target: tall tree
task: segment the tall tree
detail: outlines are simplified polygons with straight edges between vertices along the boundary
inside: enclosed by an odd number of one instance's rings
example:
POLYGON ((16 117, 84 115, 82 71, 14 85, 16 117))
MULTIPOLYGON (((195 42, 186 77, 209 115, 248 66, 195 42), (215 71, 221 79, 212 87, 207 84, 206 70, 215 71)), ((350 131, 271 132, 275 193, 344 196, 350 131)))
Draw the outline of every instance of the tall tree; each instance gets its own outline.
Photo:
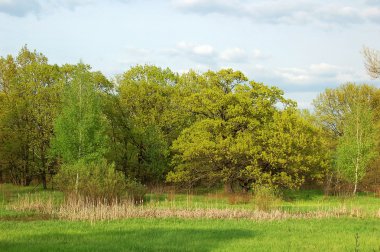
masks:
POLYGON ((117 95, 109 108, 109 113, 112 123, 113 130, 112 134, 113 142, 113 158, 116 162, 118 169, 124 172, 125 176, 135 178, 144 183, 152 183, 163 181, 164 175, 168 168, 169 154, 169 147, 175 138, 176 139, 186 122, 186 114, 181 110, 179 89, 177 88, 178 76, 169 69, 162 69, 158 67, 146 65, 142 66, 139 65, 132 68, 119 77, 117 81, 118 91, 117 95))
POLYGON ((347 128, 348 120, 352 115, 352 111, 356 110, 357 106, 368 108, 371 112, 373 121, 372 124, 377 125, 380 119, 380 90, 373 86, 367 85, 365 84, 359 85, 352 83, 348 83, 333 89, 327 89, 322 93, 313 101, 315 114, 318 123, 324 130, 325 147, 330 151, 331 162, 329 171, 325 183, 325 189, 328 193, 329 188, 335 189, 339 189, 343 181, 341 180, 342 176, 339 176, 334 156, 336 156, 337 147, 339 143, 339 139, 344 136, 345 126, 347 128))
POLYGON ((373 114, 374 120, 380 120, 380 92, 376 87, 364 84, 360 85, 353 83, 348 83, 333 89, 328 88, 318 96, 313 102, 315 112, 318 119, 322 126, 330 133, 333 138, 337 138, 343 134, 343 130, 345 123, 345 118, 352 110, 356 103, 362 104, 372 109, 374 113, 373 114))
POLYGON ((62 100, 62 110, 55 122, 54 129, 55 135, 52 144, 54 154, 59 155, 64 163, 75 163, 80 160, 91 161, 97 160, 103 158, 108 148, 106 132, 106 119, 103 114, 101 108, 101 103, 100 94, 96 91, 96 87, 93 74, 89 71, 89 67, 83 64, 80 64, 74 69, 72 79, 65 85, 62 100))
POLYGON ((56 108, 59 101, 60 79, 61 77, 59 67, 55 65, 49 65, 46 57, 40 53, 29 51, 25 45, 20 51, 18 55, 15 59, 11 56, 0 59, 0 76, 1 90, 3 94, 3 116, 1 126, 3 132, 2 137, 3 144, 0 152, 7 156, 6 161, 12 178, 14 182, 26 185, 30 183, 33 177, 39 177, 46 189, 46 175, 51 167, 47 156, 50 144, 50 139, 52 135, 53 121, 56 115, 56 108))
POLYGON ((285 187, 298 187, 304 180, 306 174, 321 166, 320 152, 318 148, 319 144, 316 132, 311 125, 300 119, 294 109, 295 104, 283 98, 281 89, 267 87, 261 83, 251 82, 247 85, 245 76, 229 69, 215 73, 209 72, 205 74, 205 85, 197 92, 188 97, 188 105, 198 117, 196 122, 182 132, 180 136, 173 144, 173 150, 176 154, 173 160, 175 171, 168 174, 167 180, 173 182, 187 183, 190 187, 200 183, 211 184, 223 182, 227 191, 231 191, 233 185, 239 184, 243 190, 247 191, 255 183, 262 183, 285 187), (297 134, 298 138, 294 138, 293 134, 297 134))
POLYGON ((102 112, 101 99, 100 93, 97 90, 97 84, 95 81, 94 74, 89 71, 89 67, 81 63, 72 69, 72 78, 68 79, 65 85, 62 100, 62 110, 55 122, 54 129, 55 135, 52 142, 52 150, 53 154, 61 158, 64 164, 61 168, 58 178, 59 181, 65 181, 70 184, 70 181, 76 181, 68 187, 74 186, 76 194, 83 193, 78 191, 83 183, 82 179, 89 179, 92 173, 87 169, 86 164, 90 167, 94 165, 98 169, 103 169, 101 163, 107 151, 108 145, 108 141, 106 133, 106 119, 102 112))
POLYGON ((375 129, 373 123, 372 113, 369 108, 358 103, 352 110, 346 119, 343 135, 339 140, 336 156, 336 163, 339 174, 354 184, 353 194, 356 194, 359 181, 365 176, 369 164, 376 156, 376 144, 375 129))

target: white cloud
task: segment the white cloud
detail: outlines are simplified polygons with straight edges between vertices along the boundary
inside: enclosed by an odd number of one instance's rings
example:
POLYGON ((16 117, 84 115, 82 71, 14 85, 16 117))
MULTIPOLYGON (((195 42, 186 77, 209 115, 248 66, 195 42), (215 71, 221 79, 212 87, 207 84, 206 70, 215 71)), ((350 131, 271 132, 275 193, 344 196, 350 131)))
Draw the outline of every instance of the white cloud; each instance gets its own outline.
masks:
POLYGON ((235 48, 230 48, 225 50, 220 53, 220 59, 226 61, 230 61, 234 62, 239 61, 246 61, 247 59, 247 54, 245 50, 238 47, 233 47, 235 48))
POLYGON ((300 25, 312 23, 321 25, 332 24, 337 24, 341 25, 354 24, 365 22, 380 23, 380 4, 378 0, 366 1, 359 1, 349 0, 345 1, 333 0, 327 2, 315 0, 297 0, 293 1, 261 0, 254 1, 240 0, 222 1, 210 0, 174 0, 172 2, 175 7, 185 12, 189 12, 203 14, 210 14, 215 13, 229 16, 242 17, 247 17, 256 22, 276 24, 298 24, 300 25))
POLYGON ((214 48, 212 46, 208 45, 197 45, 199 46, 195 46, 192 50, 195 54, 203 56, 209 56, 213 54, 214 50, 214 48))
POLYGON ((243 49, 239 47, 234 47, 232 48, 228 48, 224 50, 219 53, 219 59, 222 61, 238 63, 252 62, 258 60, 265 60, 270 58, 270 56, 265 54, 260 50, 258 49, 248 50, 248 51, 243 49))
POLYGON ((219 67, 226 64, 231 63, 239 65, 253 62, 259 60, 265 60, 269 58, 269 56, 264 54, 261 50, 257 49, 251 50, 246 50, 240 47, 233 47, 227 48, 220 50, 209 44, 204 44, 194 43, 182 41, 183 42, 179 42, 175 48, 161 50, 162 53, 171 56, 176 56, 190 59, 194 61, 199 64, 207 64, 211 67, 219 67))
POLYGON ((333 65, 325 63, 320 63, 314 64, 304 68, 278 68, 274 70, 274 74, 282 81, 285 83, 303 86, 307 86, 314 85, 320 83, 326 84, 342 83, 352 81, 360 81, 367 78, 366 77, 365 73, 356 71, 349 67, 345 67, 333 65))
POLYGON ((179 44, 178 42, 177 48, 179 49, 198 56, 212 56, 214 53, 214 49, 211 45, 207 44, 196 44, 185 42, 180 42, 179 44))

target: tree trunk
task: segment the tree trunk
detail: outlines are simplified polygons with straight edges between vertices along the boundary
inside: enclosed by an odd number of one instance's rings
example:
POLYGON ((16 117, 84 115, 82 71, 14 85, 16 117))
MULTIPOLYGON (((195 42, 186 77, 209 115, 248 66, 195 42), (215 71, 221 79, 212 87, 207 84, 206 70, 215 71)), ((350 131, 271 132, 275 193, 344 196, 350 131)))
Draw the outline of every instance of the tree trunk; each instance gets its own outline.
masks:
POLYGON ((232 193, 234 192, 233 187, 233 185, 232 181, 226 181, 224 185, 224 192, 227 193, 232 193))
POLYGON ((42 169, 40 171, 41 181, 43 185, 43 189, 45 190, 47 189, 47 185, 46 170, 46 160, 44 156, 43 150, 40 152, 42 152, 41 157, 42 169))
POLYGON ((244 186, 242 189, 243 193, 248 193, 249 189, 249 187, 244 186))
POLYGON ((75 187, 75 191, 76 195, 78 195, 78 191, 79 179, 79 171, 77 171, 76 178, 75 187))
POLYGON ((25 183, 24 186, 29 186, 30 185, 32 181, 32 177, 30 175, 26 175, 25 179, 25 183))
POLYGON ((356 136, 357 150, 355 168, 355 181, 353 195, 355 195, 357 190, 358 179, 359 165, 361 146, 361 139, 359 135, 359 112, 357 108, 356 115, 356 136))
POLYGON ((357 191, 358 179, 358 158, 357 161, 355 168, 355 181, 353 195, 355 195, 357 191))
POLYGON ((42 173, 41 171, 41 180, 43 187, 44 190, 48 189, 47 188, 47 183, 46 174, 44 170, 42 173))

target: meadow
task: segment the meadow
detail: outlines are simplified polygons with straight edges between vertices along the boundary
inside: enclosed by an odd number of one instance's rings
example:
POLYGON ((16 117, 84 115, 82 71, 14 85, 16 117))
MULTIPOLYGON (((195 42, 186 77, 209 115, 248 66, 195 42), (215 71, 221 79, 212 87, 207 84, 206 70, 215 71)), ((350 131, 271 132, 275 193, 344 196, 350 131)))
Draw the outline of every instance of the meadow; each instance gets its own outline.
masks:
MULTIPOLYGON (((69 251, 200 251, 380 251, 380 199, 370 194, 361 194, 355 197, 327 196, 316 190, 292 192, 285 192, 282 200, 277 201, 273 209, 267 212, 276 211, 289 214, 287 217, 274 219, 225 218, 198 216, 190 216, 183 218, 173 217, 169 214, 163 217, 146 216, 108 220, 78 220, 74 221, 59 217, 41 213, 38 209, 14 210, 26 199, 38 199, 42 204, 52 200, 55 206, 63 203, 63 195, 56 191, 45 191, 38 187, 17 187, 8 184, 0 186, 0 251, 69 251), (347 210, 340 216, 329 216, 296 217, 303 213, 322 212, 326 213, 343 208, 347 210)), ((218 192, 201 192, 190 194, 151 192, 145 196, 143 204, 132 208, 173 212, 178 211, 192 212, 201 210, 205 212, 218 210, 230 212, 243 211, 256 211, 254 199, 247 199, 240 195, 229 196, 218 192)))

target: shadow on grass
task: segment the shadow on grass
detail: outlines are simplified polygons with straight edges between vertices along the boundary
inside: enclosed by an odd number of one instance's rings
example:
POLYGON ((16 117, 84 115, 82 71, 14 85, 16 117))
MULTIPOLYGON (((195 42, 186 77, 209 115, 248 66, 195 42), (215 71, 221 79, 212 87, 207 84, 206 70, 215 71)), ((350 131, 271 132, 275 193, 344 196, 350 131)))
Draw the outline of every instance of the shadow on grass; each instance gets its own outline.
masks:
POLYGON ((95 232, 91 231, 84 233, 77 233, 72 231, 69 233, 60 232, 41 235, 35 234, 24 236, 20 240, 0 242, 0 251, 97 251, 211 251, 217 249, 222 249, 224 244, 236 239, 253 237, 256 235, 251 231, 246 230, 230 229, 218 230, 214 229, 172 228, 154 228, 142 229, 125 227, 126 231, 123 231, 124 228, 121 227, 103 231, 96 230, 95 232))

